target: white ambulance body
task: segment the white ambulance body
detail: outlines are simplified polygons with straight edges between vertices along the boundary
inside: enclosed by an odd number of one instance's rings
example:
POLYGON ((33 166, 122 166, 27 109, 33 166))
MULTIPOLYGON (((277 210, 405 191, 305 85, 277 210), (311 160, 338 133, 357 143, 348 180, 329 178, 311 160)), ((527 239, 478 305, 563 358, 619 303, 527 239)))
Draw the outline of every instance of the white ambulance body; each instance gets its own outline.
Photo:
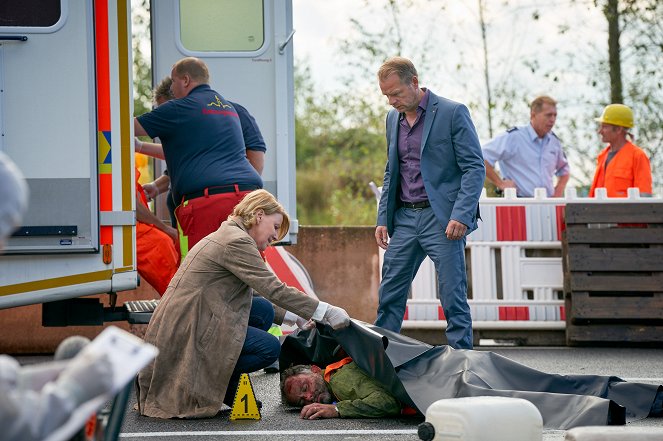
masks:
MULTIPOLYGON (((29 209, 20 228, 8 241, 0 261, 0 309, 133 289, 137 286, 135 247, 135 175, 134 166, 131 31, 131 1, 125 0, 15 0, 0 13, 0 150, 10 156, 26 176, 30 191, 29 209)), ((296 243, 294 123, 291 0, 218 0, 210 1, 161 0, 152 2, 152 40, 155 81, 165 77, 176 60, 189 55, 203 58, 210 67, 213 87, 229 99, 241 103, 255 116, 268 147, 263 175, 266 189, 275 194, 295 219, 286 241, 296 243)))

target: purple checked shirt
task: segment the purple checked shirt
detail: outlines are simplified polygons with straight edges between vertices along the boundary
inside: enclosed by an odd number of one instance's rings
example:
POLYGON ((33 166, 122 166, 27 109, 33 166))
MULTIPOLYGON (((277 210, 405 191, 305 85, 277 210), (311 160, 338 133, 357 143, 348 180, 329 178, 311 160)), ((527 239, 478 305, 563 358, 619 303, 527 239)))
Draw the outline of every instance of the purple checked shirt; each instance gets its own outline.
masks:
POLYGON ((429 91, 426 89, 422 89, 426 91, 417 108, 417 119, 411 128, 404 114, 399 115, 398 149, 400 178, 400 197, 401 201, 411 203, 421 202, 428 199, 425 189, 421 173, 421 145, 427 104, 429 97, 429 91))

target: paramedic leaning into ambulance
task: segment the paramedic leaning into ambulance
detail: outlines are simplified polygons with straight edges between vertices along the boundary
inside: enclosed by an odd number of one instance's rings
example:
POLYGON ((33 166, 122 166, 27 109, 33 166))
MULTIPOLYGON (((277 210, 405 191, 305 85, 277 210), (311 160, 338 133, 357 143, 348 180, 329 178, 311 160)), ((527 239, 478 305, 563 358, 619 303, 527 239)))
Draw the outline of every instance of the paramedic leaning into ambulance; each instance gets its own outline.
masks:
POLYGON ((596 188, 606 187, 608 197, 626 197, 628 188, 639 188, 641 196, 652 196, 652 177, 649 159, 644 151, 639 147, 627 140, 627 136, 632 139, 629 129, 634 127, 633 111, 627 106, 622 104, 611 104, 606 106, 600 118, 595 119, 600 123, 598 132, 603 142, 607 142, 608 146, 598 154, 597 166, 589 194, 590 197, 594 197, 596 188))
POLYGON ((188 57, 175 62, 171 72, 172 84, 171 89, 175 98, 149 112, 134 119, 135 136, 147 135, 161 140, 171 182, 171 187, 176 204, 176 215, 181 232, 180 247, 183 255, 208 234, 217 230, 243 196, 253 190, 262 188, 264 182, 247 158, 240 120, 236 108, 220 94, 209 86, 209 72, 206 64, 198 58, 188 57))

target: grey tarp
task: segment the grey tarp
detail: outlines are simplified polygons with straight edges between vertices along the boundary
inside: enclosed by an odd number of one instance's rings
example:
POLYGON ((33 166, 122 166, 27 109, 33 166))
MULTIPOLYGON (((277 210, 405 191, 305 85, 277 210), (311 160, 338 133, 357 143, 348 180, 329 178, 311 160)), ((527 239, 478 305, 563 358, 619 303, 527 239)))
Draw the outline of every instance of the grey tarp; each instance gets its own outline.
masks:
POLYGON ((282 369, 294 364, 318 364, 323 367, 344 356, 343 349, 364 370, 381 381, 390 392, 406 405, 415 406, 422 414, 435 401, 445 398, 480 396, 501 396, 522 398, 534 403, 543 416, 544 427, 552 429, 568 429, 576 426, 618 424, 647 417, 659 387, 655 385, 626 382, 617 377, 589 375, 560 375, 541 372, 488 351, 456 350, 448 346, 434 346, 370 325, 354 320, 348 328, 336 331, 320 326, 314 330, 290 335, 283 342, 280 363, 282 369))

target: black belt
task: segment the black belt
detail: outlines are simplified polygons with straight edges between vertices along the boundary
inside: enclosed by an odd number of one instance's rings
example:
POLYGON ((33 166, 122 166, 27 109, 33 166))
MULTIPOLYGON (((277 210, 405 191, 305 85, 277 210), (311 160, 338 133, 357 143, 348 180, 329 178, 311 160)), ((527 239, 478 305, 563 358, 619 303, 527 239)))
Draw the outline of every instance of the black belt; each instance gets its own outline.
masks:
POLYGON ((406 208, 415 209, 421 209, 425 208, 430 207, 430 202, 427 200, 424 201, 412 203, 408 202, 401 202, 402 206, 406 208))
POLYGON ((258 190, 256 189, 260 188, 254 185, 236 184, 227 185, 210 187, 203 190, 187 194, 182 197, 182 201, 194 199, 205 196, 219 194, 249 191, 258 190))

